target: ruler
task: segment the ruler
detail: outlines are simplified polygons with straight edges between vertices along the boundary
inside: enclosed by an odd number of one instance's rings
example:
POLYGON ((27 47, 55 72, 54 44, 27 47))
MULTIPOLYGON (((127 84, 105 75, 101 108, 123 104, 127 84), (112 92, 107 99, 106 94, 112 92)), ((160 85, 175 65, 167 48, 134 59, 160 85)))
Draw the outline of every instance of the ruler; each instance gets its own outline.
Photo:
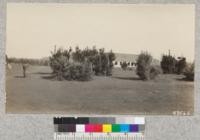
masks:
POLYGON ((144 140, 144 134, 140 133, 65 133, 55 132, 54 135, 54 140, 144 140))

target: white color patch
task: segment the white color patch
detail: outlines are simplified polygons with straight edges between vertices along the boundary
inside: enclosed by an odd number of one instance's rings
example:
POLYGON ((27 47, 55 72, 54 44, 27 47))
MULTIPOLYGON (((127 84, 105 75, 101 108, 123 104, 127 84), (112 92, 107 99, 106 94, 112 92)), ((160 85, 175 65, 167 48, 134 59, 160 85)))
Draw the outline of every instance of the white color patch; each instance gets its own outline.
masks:
POLYGON ((145 118, 143 117, 135 117, 134 120, 134 124, 145 124, 145 118))
POLYGON ((85 125, 76 125, 76 132, 85 132, 85 125))

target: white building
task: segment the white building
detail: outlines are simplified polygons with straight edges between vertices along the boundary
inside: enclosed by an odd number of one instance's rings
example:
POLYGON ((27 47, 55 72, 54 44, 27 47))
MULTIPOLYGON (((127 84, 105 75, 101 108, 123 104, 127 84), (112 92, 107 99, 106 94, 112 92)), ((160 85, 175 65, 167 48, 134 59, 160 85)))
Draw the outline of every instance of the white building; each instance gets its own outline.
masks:
POLYGON ((115 53, 116 59, 113 61, 114 67, 121 67, 121 64, 124 62, 126 62, 129 68, 130 67, 135 67, 136 65, 136 63, 138 55, 132 54, 119 53, 115 53))
MULTIPOLYGON (((116 58, 113 62, 114 67, 117 68, 122 66, 120 65, 124 62, 126 62, 129 68, 130 67, 136 67, 137 63, 137 61, 138 55, 134 54, 117 53, 115 53, 116 58)), ((156 59, 153 59, 152 61, 152 65, 160 65, 160 61, 156 59)))

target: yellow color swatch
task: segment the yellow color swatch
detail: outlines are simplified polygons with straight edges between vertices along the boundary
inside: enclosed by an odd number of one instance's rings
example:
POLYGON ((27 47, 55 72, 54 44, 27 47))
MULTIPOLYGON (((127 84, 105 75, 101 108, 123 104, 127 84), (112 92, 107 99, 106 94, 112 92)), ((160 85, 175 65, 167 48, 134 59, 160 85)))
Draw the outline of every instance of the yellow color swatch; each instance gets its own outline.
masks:
POLYGON ((103 132, 109 133, 107 132, 112 132, 112 125, 110 124, 103 124, 103 132))

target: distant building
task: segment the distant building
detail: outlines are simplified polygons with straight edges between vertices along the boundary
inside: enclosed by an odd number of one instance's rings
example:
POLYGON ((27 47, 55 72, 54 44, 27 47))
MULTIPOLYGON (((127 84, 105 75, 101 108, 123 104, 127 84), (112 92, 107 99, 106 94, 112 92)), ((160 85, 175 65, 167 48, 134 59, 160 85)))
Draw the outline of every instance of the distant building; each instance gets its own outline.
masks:
MULTIPOLYGON (((116 58, 113 62, 114 67, 121 67, 121 64, 124 62, 126 62, 129 68, 130 67, 136 67, 137 63, 137 61, 138 55, 134 54, 119 53, 115 53, 116 58)), ((156 59, 153 59, 152 64, 155 65, 160 65, 160 61, 156 59)))
POLYGON ((138 55, 132 54, 119 53, 115 53, 116 59, 113 61, 114 67, 121 67, 121 64, 125 62, 127 63, 128 67, 135 67, 136 65, 136 63, 138 55))

